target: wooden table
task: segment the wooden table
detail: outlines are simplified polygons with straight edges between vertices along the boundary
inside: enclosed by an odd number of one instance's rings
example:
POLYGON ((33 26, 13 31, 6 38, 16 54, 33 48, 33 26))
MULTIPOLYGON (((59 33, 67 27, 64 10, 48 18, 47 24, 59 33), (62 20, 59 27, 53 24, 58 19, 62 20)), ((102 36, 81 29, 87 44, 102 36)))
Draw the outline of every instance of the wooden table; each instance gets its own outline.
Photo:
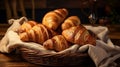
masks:
MULTIPOLYGON (((30 63, 26 61, 22 58, 20 54, 16 54, 16 52, 11 52, 13 53, 7 54, 0 53, 0 66, 3 67, 44 67, 46 66, 37 65, 30 63)), ((119 45, 120 43, 120 32, 119 28, 120 30, 120 25, 109 25, 107 26, 110 31, 109 36, 116 45, 119 45)), ((4 24, 0 24, 0 37, 1 39, 4 35, 6 31, 9 26, 10 25, 4 24)), ((79 65, 77 67, 95 67, 93 62, 86 61, 90 63, 87 64, 79 65)), ((116 61, 118 64, 118 66, 116 67, 120 67, 120 59, 116 60, 116 61)), ((75 67, 77 66, 73 66, 75 67)))
MULTIPOLYGON (((29 63, 22 59, 22 57, 18 54, 13 53, 7 54, 0 53, 0 66, 3 67, 36 67, 38 66, 30 63, 29 63)), ((41 65, 40 67, 42 67, 41 65)))

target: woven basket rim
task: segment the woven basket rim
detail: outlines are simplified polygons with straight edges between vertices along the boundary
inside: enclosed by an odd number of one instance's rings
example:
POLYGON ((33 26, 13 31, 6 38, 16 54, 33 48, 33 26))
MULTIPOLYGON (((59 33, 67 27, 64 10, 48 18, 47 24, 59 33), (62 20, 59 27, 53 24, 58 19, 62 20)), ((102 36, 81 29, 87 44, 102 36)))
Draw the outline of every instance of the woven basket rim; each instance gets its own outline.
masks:
POLYGON ((76 65, 82 63, 84 63, 88 60, 90 60, 90 58, 88 54, 89 53, 84 52, 86 53, 69 53, 55 54, 42 54, 42 55, 38 53, 40 52, 36 52, 34 53, 35 50, 33 50, 26 48, 20 48, 21 54, 24 59, 29 62, 32 63, 40 65, 51 66, 60 66, 64 65, 67 66, 76 65), (73 61, 72 63, 71 65, 71 61, 73 61), (59 61, 60 60, 62 61, 59 61))
MULTIPOLYGON (((47 57, 52 56, 66 55, 65 56, 69 55, 70 56, 74 55, 78 56, 76 55, 81 56, 79 55, 83 56, 80 54, 88 55, 88 53, 86 52, 79 52, 71 53, 69 52, 65 53, 61 53, 57 52, 55 53, 51 53, 43 54, 39 54, 39 56, 47 56, 45 57, 49 56, 47 57)), ((37 50, 32 49, 23 47, 19 48, 19 49, 23 54, 25 50, 25 53, 30 53, 28 52, 33 53, 31 52, 39 53, 39 51, 37 50)), ((36 53, 36 55, 37 55, 37 54, 36 53)))

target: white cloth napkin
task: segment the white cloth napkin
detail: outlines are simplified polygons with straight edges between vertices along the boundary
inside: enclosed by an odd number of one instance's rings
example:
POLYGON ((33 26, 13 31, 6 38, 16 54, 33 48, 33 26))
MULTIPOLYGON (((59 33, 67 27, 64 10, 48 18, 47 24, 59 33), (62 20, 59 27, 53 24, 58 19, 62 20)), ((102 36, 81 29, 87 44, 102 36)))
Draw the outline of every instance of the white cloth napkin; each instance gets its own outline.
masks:
MULTIPOLYGON (((22 24, 26 21, 28 21, 26 17, 22 17, 19 19, 12 19, 8 20, 8 23, 12 25, 7 29, 7 30, 4 37, 1 39, 0 44, 0 52, 8 52, 8 50, 6 48, 7 44, 9 43, 7 34, 8 34, 9 31, 17 31, 17 30, 21 25, 22 24)), ((11 35, 12 35, 12 34, 11 33, 11 35)))
MULTIPOLYGON (((51 53, 49 54, 54 53, 52 54, 61 53, 65 53, 69 52, 70 53, 81 52, 88 51, 88 53, 91 58, 94 62, 96 66, 97 67, 116 67, 117 64, 114 61, 119 58, 120 58, 120 47, 118 46, 116 46, 113 44, 108 36, 108 32, 109 32, 107 27, 99 26, 96 27, 92 26, 85 26, 86 28, 96 34, 98 38, 98 40, 96 40, 96 46, 95 46, 88 44, 85 45, 80 47, 79 45, 75 44, 69 48, 62 51, 58 52, 47 50, 41 45, 36 43, 30 42, 22 42, 19 37, 17 33, 15 31, 20 27, 23 22, 24 24, 24 21, 27 21, 27 18, 23 17, 19 19, 16 20, 14 19, 11 20, 13 21, 12 24, 8 29, 5 35, 2 39, 0 43, 0 52, 7 53, 9 53, 15 49, 17 49, 19 47, 25 47, 27 48, 39 50, 41 53, 42 54, 46 54, 51 53)), ((10 20, 9 22, 11 22, 10 20)))

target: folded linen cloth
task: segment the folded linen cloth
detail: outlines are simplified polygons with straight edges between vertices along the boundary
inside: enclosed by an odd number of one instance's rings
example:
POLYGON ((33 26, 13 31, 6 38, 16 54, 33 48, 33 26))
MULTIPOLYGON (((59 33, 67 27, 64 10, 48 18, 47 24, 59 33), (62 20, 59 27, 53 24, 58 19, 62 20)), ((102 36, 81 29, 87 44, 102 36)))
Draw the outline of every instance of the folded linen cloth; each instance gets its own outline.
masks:
MULTIPOLYGON (((8 20, 8 23, 12 25, 7 29, 7 30, 5 34, 5 35, 0 42, 0 52, 8 52, 8 50, 6 48, 7 45, 9 41, 8 42, 8 37, 6 35, 8 32, 12 30, 13 31, 17 31, 17 30, 21 25, 22 24, 26 21, 28 21, 26 17, 22 17, 19 19, 12 19, 8 20)), ((12 35, 12 34, 11 33, 11 35, 12 35)))
POLYGON ((26 19, 28 18, 23 17, 22 18, 15 20, 16 19, 12 20, 14 19, 11 20, 14 21, 12 24, 8 29, 5 35, 2 39, 0 43, 0 52, 7 53, 9 53, 15 49, 17 49, 19 47, 24 47, 37 50, 41 52, 41 54, 50 54, 48 53, 52 54, 65 53, 70 53, 81 52, 88 51, 88 53, 91 58, 94 62, 96 66, 97 67, 116 67, 117 64, 114 61, 119 58, 120 58, 120 47, 118 46, 116 46, 113 44, 108 36, 108 32, 109 32, 107 28, 108 27, 98 26, 96 27, 92 26, 85 26, 86 28, 96 34, 98 38, 96 41, 96 46, 95 46, 88 44, 81 46, 80 46, 76 44, 75 44, 69 48, 62 51, 58 52, 47 50, 42 46, 39 44, 31 42, 22 42, 19 37, 17 33, 15 32, 21 25, 23 23, 28 20, 26 19))

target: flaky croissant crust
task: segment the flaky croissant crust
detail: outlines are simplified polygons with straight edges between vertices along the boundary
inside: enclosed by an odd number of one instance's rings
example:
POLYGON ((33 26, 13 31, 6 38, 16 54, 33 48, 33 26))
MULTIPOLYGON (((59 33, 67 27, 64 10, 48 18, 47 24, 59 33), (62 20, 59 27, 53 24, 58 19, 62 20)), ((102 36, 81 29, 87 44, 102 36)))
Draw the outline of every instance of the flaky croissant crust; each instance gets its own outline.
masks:
POLYGON ((47 49, 58 51, 61 51, 68 48, 70 45, 64 37, 65 36, 59 35, 57 35, 55 36, 50 39, 49 39, 43 43, 43 46, 47 49))
POLYGON ((29 30, 23 33, 20 33, 19 35, 21 40, 24 41, 29 42, 27 41, 31 42, 30 41, 38 43, 43 44, 43 42, 55 35, 57 34, 55 32, 51 30, 46 28, 44 25, 40 24, 37 24, 34 26, 29 30))
POLYGON ((66 39, 67 40, 72 43, 75 43, 81 45, 90 44, 95 45, 96 41, 95 37, 93 37, 83 25, 78 25, 80 26, 74 26, 70 28, 63 31, 62 34, 66 39))
POLYGON ((39 43, 45 47, 46 49, 50 50, 61 51, 70 47, 71 44, 77 44, 81 45, 90 44, 94 45, 96 44, 96 40, 94 36, 92 36, 89 32, 81 23, 80 19, 76 16, 71 16, 67 18, 66 17, 68 13, 69 12, 65 9, 56 9, 58 10, 51 11, 46 14, 43 18, 43 19, 42 23, 39 23, 39 24, 34 21, 30 21, 25 23, 21 25, 20 29, 18 30, 19 32, 20 39, 23 41, 28 42, 32 41, 33 42, 39 43), (59 34, 58 29, 60 29, 60 33, 59 34))
POLYGON ((44 18, 43 16, 42 24, 49 28, 53 30, 56 30, 60 24, 61 24, 68 14, 68 11, 64 8, 62 9, 57 9, 49 12, 45 14, 44 18))

